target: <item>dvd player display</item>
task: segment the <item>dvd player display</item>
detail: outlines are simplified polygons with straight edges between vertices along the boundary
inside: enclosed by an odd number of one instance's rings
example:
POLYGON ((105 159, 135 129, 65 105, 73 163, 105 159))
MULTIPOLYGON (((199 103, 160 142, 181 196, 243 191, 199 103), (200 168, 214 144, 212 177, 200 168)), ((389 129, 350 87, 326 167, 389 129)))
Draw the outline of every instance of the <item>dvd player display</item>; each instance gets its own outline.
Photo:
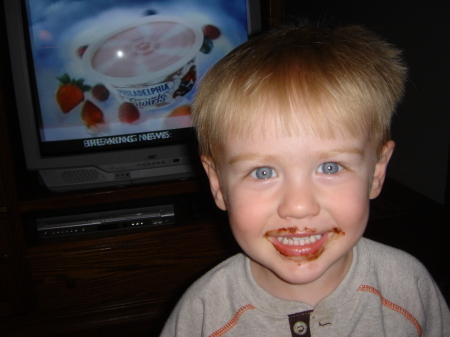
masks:
POLYGON ((175 223, 174 209, 173 205, 163 205, 159 206, 105 212, 81 214, 66 216, 37 219, 37 223, 38 237, 43 238, 82 234, 104 231, 130 229, 148 226, 165 225, 169 225, 175 223))

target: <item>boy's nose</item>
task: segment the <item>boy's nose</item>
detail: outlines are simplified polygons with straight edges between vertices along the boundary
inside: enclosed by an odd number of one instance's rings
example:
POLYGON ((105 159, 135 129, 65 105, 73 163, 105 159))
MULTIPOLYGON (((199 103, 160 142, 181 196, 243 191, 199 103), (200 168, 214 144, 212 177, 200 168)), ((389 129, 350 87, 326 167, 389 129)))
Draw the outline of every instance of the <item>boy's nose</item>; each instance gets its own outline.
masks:
POLYGON ((278 207, 278 212, 280 217, 285 219, 288 218, 296 218, 298 219, 317 215, 320 211, 320 205, 315 195, 313 187, 308 184, 291 184, 286 187, 278 207))

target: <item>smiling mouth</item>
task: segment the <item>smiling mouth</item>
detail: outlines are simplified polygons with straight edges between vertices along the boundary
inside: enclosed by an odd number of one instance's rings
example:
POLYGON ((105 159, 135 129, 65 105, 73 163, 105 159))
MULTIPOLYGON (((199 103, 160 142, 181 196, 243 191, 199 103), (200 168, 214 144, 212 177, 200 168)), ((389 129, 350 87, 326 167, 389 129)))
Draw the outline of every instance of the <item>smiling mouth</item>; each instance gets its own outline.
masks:
POLYGON ((281 235, 283 236, 275 235, 269 235, 267 238, 278 252, 282 255, 288 258, 294 258, 296 261, 301 258, 315 259, 323 252, 331 234, 327 232, 323 234, 314 234, 309 236, 301 235, 281 235))
POLYGON ((287 258, 297 262, 308 261, 312 261, 318 258, 325 250, 329 242, 345 234, 343 231, 338 228, 334 228, 328 231, 321 233, 317 233, 317 230, 308 228, 300 230, 296 227, 284 228, 267 232, 265 236, 268 240, 280 254, 287 258))

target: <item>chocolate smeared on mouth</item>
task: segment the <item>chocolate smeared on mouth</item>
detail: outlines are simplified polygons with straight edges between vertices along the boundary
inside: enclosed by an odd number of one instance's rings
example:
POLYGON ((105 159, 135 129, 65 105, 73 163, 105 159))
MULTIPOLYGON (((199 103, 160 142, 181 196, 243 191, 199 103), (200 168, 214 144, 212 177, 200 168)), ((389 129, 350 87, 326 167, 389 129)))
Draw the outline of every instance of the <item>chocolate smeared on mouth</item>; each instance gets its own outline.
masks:
MULTIPOLYGON (((274 244, 274 248, 282 255, 286 258, 294 262, 298 263, 299 267, 303 263, 311 262, 319 258, 323 253, 326 250, 327 244, 345 235, 345 233, 340 228, 334 227, 327 233, 329 233, 327 241, 319 250, 311 254, 307 255, 292 256, 284 252, 282 247, 274 244)), ((298 234, 306 234, 315 233, 318 231, 316 229, 312 229, 305 227, 303 231, 299 231, 298 227, 291 227, 289 228, 283 228, 276 230, 271 231, 266 234, 266 238, 268 238, 268 240, 270 236, 281 236, 289 234, 291 235, 298 234)))
POLYGON ((332 232, 336 235, 333 235, 333 239, 337 239, 340 236, 344 236, 345 234, 346 233, 342 231, 342 229, 336 227, 332 229, 332 232))
POLYGON ((290 234, 294 235, 295 234, 313 234, 317 232, 317 229, 310 229, 312 228, 304 227, 302 231, 297 227, 289 227, 287 228, 281 228, 276 230, 272 230, 266 233, 266 236, 278 236, 276 235, 281 236, 284 234, 290 234))

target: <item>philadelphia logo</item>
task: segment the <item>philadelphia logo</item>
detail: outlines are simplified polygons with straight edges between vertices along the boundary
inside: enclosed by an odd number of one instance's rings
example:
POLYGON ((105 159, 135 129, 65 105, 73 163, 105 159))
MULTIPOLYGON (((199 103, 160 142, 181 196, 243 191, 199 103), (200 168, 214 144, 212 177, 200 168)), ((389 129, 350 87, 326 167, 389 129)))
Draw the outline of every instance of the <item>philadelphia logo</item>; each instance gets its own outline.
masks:
POLYGON ((165 82, 161 83, 145 86, 138 88, 117 88, 118 93, 126 98, 144 99, 149 98, 163 94, 171 90, 174 86, 174 82, 165 82))

